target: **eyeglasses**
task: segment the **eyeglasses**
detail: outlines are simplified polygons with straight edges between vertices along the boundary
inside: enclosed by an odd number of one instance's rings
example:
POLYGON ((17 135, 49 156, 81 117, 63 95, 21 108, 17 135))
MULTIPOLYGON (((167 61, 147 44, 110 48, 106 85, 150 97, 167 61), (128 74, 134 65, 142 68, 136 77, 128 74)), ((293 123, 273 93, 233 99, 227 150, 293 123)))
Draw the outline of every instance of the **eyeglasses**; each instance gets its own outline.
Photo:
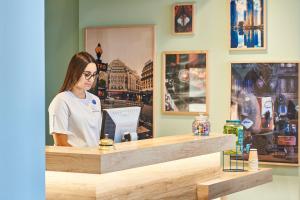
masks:
POLYGON ((94 80, 98 78, 98 73, 96 72, 92 74, 92 73, 88 71, 84 71, 83 74, 86 80, 89 80, 93 77, 94 80))

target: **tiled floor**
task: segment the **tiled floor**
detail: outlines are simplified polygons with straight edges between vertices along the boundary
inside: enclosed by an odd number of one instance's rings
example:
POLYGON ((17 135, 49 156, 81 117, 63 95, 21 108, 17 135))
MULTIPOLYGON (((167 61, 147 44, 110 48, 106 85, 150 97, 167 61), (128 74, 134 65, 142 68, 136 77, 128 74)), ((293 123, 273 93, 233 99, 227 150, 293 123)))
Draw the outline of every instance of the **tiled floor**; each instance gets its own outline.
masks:
MULTIPOLYGON (((230 200, 300 200, 300 168, 294 167, 273 167, 273 182, 263 185, 250 189, 237 193, 230 195, 223 199, 230 200)), ((269 166, 263 166, 266 167, 271 167, 269 166)))

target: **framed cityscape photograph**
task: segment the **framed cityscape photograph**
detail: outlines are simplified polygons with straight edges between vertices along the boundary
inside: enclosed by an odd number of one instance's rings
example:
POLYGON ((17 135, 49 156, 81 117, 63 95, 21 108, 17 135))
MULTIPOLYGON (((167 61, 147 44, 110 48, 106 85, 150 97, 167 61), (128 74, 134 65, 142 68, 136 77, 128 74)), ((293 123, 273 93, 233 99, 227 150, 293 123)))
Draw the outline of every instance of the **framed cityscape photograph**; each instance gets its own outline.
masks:
POLYGON ((96 58, 100 71, 96 86, 93 91, 100 98, 102 109, 126 107, 136 106, 141 107, 141 112, 139 117, 137 133, 140 139, 152 138, 154 135, 154 122, 153 95, 155 84, 153 75, 154 71, 155 39, 155 32, 154 25, 139 25, 137 26, 92 27, 85 28, 85 50, 96 58))
POLYGON ((230 9, 230 50, 266 50, 266 42, 267 40, 266 35, 266 0, 228 0, 230 9))
POLYGON ((173 34, 193 34, 195 29, 195 3, 175 3, 173 6, 173 34))
POLYGON ((256 148, 258 153, 258 158, 260 162, 287 165, 299 165, 299 158, 298 154, 299 148, 299 113, 299 62, 264 62, 254 63, 231 63, 231 120, 239 119, 244 127, 244 145, 249 144, 251 148, 256 148))
POLYGON ((167 52, 163 52, 162 79, 162 96, 163 98, 162 111, 164 114, 185 115, 196 115, 200 113, 208 114, 208 108, 207 104, 208 100, 207 89, 208 82, 207 77, 207 51, 171 51, 167 52))

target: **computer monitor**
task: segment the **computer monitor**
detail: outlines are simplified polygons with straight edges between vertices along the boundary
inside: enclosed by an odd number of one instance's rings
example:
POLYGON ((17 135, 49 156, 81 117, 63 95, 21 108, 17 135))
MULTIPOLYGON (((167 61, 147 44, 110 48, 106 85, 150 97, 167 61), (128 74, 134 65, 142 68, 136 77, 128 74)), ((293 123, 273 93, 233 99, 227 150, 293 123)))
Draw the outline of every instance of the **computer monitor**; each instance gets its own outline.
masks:
POLYGON ((124 132, 131 132, 129 133, 135 132, 136 134, 137 130, 138 122, 141 109, 141 107, 125 107, 121 108, 117 108, 105 109, 103 111, 103 115, 101 133, 101 138, 104 138, 104 134, 108 134, 109 138, 113 140, 116 144, 117 143, 121 142, 122 138, 124 132))

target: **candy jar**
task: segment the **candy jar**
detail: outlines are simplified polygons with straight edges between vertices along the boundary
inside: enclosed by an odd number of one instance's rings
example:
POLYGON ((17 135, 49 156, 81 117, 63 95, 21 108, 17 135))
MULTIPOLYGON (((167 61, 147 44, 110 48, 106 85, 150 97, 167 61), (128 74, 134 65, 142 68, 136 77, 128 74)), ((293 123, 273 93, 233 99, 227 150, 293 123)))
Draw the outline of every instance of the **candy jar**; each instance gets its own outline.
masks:
POLYGON ((210 131, 210 122, 208 120, 208 116, 202 115, 195 117, 195 119, 192 124, 192 130, 194 135, 208 136, 210 131))

